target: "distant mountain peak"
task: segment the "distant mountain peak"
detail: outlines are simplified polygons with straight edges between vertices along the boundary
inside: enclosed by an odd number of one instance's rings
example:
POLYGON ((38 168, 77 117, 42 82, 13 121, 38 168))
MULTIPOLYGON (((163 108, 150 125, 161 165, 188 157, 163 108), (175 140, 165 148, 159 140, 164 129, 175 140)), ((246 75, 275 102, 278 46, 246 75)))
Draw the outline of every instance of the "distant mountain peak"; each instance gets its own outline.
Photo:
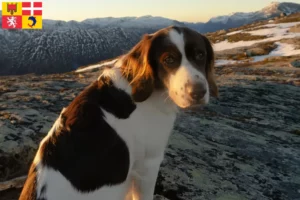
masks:
POLYGON ((278 8, 280 4, 279 2, 271 2, 268 6, 264 7, 261 11, 267 14, 271 14, 279 10, 278 9, 278 8))
POLYGON ((272 5, 279 5, 280 3, 276 1, 273 1, 269 4, 272 5))
POLYGON ((136 17, 139 18, 151 18, 155 16, 150 15, 143 15, 145 16, 136 17))
POLYGON ((205 26, 204 27, 204 32, 208 31, 209 32, 213 32, 219 29, 226 29, 238 27, 247 24, 251 23, 255 21, 264 20, 279 16, 283 13, 287 15, 289 15, 293 13, 300 12, 300 4, 289 2, 279 2, 273 1, 268 5, 260 10, 253 12, 234 12, 227 15, 219 16, 211 18, 206 24, 209 24, 205 26))

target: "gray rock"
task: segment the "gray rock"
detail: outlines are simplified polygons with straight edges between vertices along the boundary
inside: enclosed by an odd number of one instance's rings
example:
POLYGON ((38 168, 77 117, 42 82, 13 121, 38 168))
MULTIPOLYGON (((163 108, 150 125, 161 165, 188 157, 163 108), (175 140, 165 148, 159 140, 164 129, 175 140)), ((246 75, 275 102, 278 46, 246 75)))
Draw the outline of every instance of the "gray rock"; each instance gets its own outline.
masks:
POLYGON ((159 195, 156 195, 154 199, 155 200, 168 200, 164 197, 159 195))
POLYGON ((287 14, 283 12, 283 13, 280 14, 280 17, 284 17, 288 15, 287 14))
POLYGON ((224 29, 221 30, 216 32, 217 35, 223 35, 227 33, 228 32, 224 29))
POLYGON ((264 49, 256 47, 257 48, 253 48, 246 51, 247 56, 249 57, 261 55, 265 55, 266 54, 264 50, 264 49))
MULTIPOLYGON (((196 110, 185 110, 180 113, 166 151, 165 157, 160 170, 155 191, 158 199, 178 200, 183 199, 199 200, 226 199, 234 200, 253 199, 258 200, 285 199, 294 200, 299 199, 300 175, 300 87, 282 82, 286 75, 283 69, 275 73, 278 79, 271 79, 273 74, 265 73, 276 69, 276 62, 268 66, 255 66, 260 69, 242 67, 218 68, 218 83, 220 87, 220 100, 212 99, 210 104, 196 110)), ((78 78, 78 74, 69 73, 43 76, 30 75, 14 77, 0 77, 0 135, 0 182, 26 174, 30 163, 40 141, 48 131, 63 107, 69 104, 76 95, 89 83, 96 78, 97 74, 85 73, 83 78, 78 78), (11 123, 14 119, 15 123, 11 123)), ((20 190, 11 191, 16 198, 11 198, 12 194, 7 191, 0 192, 0 199, 17 199, 20 190)), ((295 67, 290 73, 298 74, 299 70, 295 67)), ((288 66, 285 70, 292 70, 288 66)))
POLYGON ((160 187, 164 188, 163 191, 177 191, 178 196, 182 199, 288 199, 296 199, 299 195, 296 189, 300 187, 300 170, 296 167, 300 165, 300 149, 299 145, 300 139, 299 135, 294 135, 290 132, 300 129, 300 92, 299 87, 283 85, 260 83, 253 83, 240 86, 224 86, 221 90, 221 100, 199 110, 181 113, 169 144, 160 174, 160 187))
POLYGON ((300 60, 295 60, 291 62, 290 65, 293 67, 300 68, 300 60))

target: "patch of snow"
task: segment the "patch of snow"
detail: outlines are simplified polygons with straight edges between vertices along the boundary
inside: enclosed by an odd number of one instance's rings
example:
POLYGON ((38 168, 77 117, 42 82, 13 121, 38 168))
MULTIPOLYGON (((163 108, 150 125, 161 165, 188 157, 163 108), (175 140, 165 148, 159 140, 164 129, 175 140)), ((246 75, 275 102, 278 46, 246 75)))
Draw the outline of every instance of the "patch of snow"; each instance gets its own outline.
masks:
POLYGON ((278 47, 277 48, 270 52, 270 54, 261 56, 254 56, 254 61, 252 62, 256 62, 261 61, 267 58, 277 56, 290 56, 300 54, 300 49, 295 49, 294 45, 285 43, 278 42, 274 43, 278 45, 278 47))
POLYGON ((293 26, 300 24, 300 22, 293 22, 291 23, 270 24, 267 24, 263 26, 259 26, 263 29, 252 31, 247 32, 253 35, 269 35, 280 36, 285 34, 288 33, 289 28, 291 28, 293 26))
POLYGON ((232 32, 225 34, 228 35, 234 35, 235 34, 243 32, 241 31, 243 30, 239 30, 237 31, 232 32))
POLYGON ((293 22, 291 23, 270 24, 268 24, 260 27, 263 29, 253 31, 245 32, 243 33, 249 33, 253 35, 264 35, 269 36, 268 38, 260 40, 245 41, 241 41, 233 43, 229 42, 227 40, 214 44, 214 49, 215 51, 219 51, 236 48, 239 47, 245 47, 250 46, 254 44, 259 43, 273 41, 277 41, 286 38, 291 38, 300 37, 300 33, 294 33, 288 32, 289 28, 296 25, 300 24, 300 22, 293 22), (267 29, 264 27, 272 27, 274 28, 269 28, 267 29))
POLYGON ((116 59, 106 62, 98 64, 92 65, 88 67, 81 69, 76 70, 75 72, 79 73, 80 72, 89 71, 93 69, 100 68, 104 66, 110 65, 115 63, 117 60, 118 59, 116 59))
POLYGON ((229 40, 224 40, 224 41, 217 43, 213 45, 215 51, 219 51, 231 49, 241 47, 250 46, 256 43, 261 42, 261 40, 257 41, 242 41, 232 43, 227 41, 229 40))
POLYGON ((224 65, 233 64, 240 63, 240 61, 232 60, 218 59, 220 60, 216 60, 215 63, 215 65, 216 67, 224 65))

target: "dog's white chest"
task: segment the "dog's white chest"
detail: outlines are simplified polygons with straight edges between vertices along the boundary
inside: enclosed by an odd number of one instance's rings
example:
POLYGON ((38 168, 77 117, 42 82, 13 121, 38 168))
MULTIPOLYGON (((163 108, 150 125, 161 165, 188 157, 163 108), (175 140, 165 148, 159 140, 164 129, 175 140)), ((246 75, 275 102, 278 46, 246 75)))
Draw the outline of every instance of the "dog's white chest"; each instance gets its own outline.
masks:
POLYGON ((115 130, 127 144, 130 155, 130 173, 127 181, 122 184, 111 187, 104 187, 98 190, 87 193, 80 193, 73 188, 68 180, 67 180, 58 172, 48 168, 41 169, 40 174, 40 183, 46 183, 47 187, 47 198, 51 200, 53 199, 78 200, 84 199, 88 200, 103 199, 117 200, 122 199, 127 192, 130 186, 131 175, 132 175, 136 172, 135 165, 137 163, 141 163, 147 159, 154 159, 160 161, 162 158, 169 137, 172 130, 176 115, 173 112, 169 113, 162 113, 147 104, 139 104, 136 109, 132 114, 129 119, 123 120, 117 119, 112 115, 105 112, 107 121, 115 130))
POLYGON ((145 102, 137 104, 136 110, 131 114, 130 118, 123 120, 117 119, 110 114, 106 113, 107 121, 116 131, 120 136, 127 144, 131 155, 132 161, 143 159, 147 159, 146 157, 152 158, 163 155, 166 146, 174 124, 176 117, 176 110, 173 104, 161 103, 156 103, 159 102, 156 98, 163 98, 160 93, 156 93, 158 94, 154 94, 145 102))

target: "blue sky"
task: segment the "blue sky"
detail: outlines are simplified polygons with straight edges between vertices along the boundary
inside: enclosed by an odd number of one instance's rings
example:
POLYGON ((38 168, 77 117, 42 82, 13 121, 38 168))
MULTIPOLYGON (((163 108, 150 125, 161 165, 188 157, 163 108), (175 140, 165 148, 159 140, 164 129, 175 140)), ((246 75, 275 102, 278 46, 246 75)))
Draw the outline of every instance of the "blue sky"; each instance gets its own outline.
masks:
MULTIPOLYGON (((244 12, 255 11, 260 9, 271 3, 274 0, 198 0, 43 0, 44 4, 43 18, 50 19, 57 19, 69 21, 70 20, 75 20, 80 21, 87 18, 106 17, 142 16, 145 15, 161 16, 182 21, 197 22, 205 22, 210 18, 214 16, 223 15, 239 11, 244 12)), ((290 2, 300 3, 300 0, 291 0, 290 2)), ((11 0, 2 0, 5 1, 13 1, 11 0)), ((281 3, 285 1, 277 1, 281 3)))

